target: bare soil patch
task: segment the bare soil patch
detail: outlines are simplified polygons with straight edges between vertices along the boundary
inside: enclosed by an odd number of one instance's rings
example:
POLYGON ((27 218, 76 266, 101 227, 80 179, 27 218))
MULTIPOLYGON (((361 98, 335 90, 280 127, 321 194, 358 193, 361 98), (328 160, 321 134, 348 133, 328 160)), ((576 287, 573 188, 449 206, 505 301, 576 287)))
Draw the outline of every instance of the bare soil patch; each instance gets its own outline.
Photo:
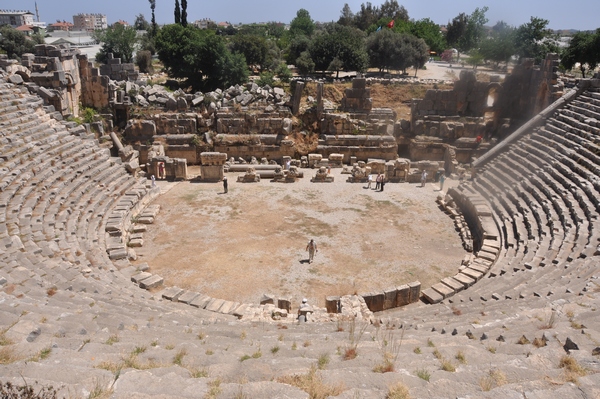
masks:
POLYGON ((181 182, 156 200, 162 207, 155 224, 150 226, 144 237, 144 247, 137 250, 139 262, 148 262, 152 272, 164 276, 166 285, 193 290, 215 297, 236 301, 257 303, 263 293, 289 297, 295 302, 307 296, 312 303, 323 306, 325 296, 376 291, 418 280, 426 286, 436 283, 441 278, 456 272, 465 253, 451 219, 436 206, 437 185, 429 184, 424 188, 407 184, 387 184, 383 193, 367 189, 362 185, 346 183, 339 170, 332 170, 336 180, 333 184, 311 184, 309 178, 315 171, 307 169, 304 178, 295 184, 272 183, 266 180, 252 184, 235 183, 235 175, 229 174, 229 194, 222 194, 222 184, 181 182), (307 264, 306 244, 312 237, 319 244, 319 251, 313 264, 307 264))

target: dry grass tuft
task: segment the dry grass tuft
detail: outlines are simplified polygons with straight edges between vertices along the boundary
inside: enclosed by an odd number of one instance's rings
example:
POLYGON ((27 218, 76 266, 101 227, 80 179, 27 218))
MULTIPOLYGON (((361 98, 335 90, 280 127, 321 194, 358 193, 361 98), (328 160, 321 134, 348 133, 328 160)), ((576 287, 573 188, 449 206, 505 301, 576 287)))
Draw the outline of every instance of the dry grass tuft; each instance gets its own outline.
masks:
POLYGON ((524 336, 526 335, 522 335, 516 343, 520 345, 530 344, 530 341, 524 336))
POLYGON ((456 368, 454 364, 450 361, 446 359, 442 359, 441 362, 441 369, 448 372, 455 372, 456 370, 456 368))
POLYGON ((20 358, 16 353, 16 352, 13 346, 4 346, 0 348, 0 364, 4 365, 13 363, 19 360, 20 358))
POLYGON ((411 399, 409 390, 405 385, 401 383, 398 383, 394 385, 390 387, 389 386, 388 392, 385 397, 387 399, 411 399))
POLYGON ((564 377, 565 381, 570 382, 577 384, 578 382, 578 377, 584 376, 588 374, 587 370, 579 364, 579 363, 576 359, 569 355, 564 355, 559 362, 559 368, 564 368, 564 377))
POLYGON ((278 377, 277 382, 288 384, 296 387, 308 393, 310 399, 325 399, 331 396, 337 396, 342 393, 344 389, 342 385, 328 385, 323 382, 322 378, 315 367, 311 367, 311 369, 305 374, 278 377))
POLYGON ((491 369, 487 375, 481 378, 479 382, 481 387, 483 391, 490 391, 490 390, 503 385, 508 382, 505 374, 501 370, 495 369, 491 369))

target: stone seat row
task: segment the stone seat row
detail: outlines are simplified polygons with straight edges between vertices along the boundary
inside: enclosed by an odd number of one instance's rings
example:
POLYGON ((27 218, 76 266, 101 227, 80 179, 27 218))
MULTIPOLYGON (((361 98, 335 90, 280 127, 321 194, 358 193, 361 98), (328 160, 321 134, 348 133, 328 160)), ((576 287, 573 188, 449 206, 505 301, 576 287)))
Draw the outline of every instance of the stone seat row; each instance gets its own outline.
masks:
MULTIPOLYGON (((480 222, 476 228, 477 232, 471 232, 480 244, 474 256, 470 256, 465 259, 456 275, 442 279, 441 281, 422 291, 423 298, 429 303, 433 304, 438 303, 452 296, 461 291, 470 287, 485 276, 495 262, 501 252, 501 239, 496 224, 492 219, 493 215, 488 206, 477 196, 473 193, 463 192, 452 189, 448 192, 463 213, 467 212, 475 213, 474 217, 480 222), (468 209, 463 209, 467 204, 469 204, 468 209)), ((449 209, 449 213, 456 212, 456 209, 449 209)), ((442 201, 441 205, 446 208, 446 203, 442 201)))

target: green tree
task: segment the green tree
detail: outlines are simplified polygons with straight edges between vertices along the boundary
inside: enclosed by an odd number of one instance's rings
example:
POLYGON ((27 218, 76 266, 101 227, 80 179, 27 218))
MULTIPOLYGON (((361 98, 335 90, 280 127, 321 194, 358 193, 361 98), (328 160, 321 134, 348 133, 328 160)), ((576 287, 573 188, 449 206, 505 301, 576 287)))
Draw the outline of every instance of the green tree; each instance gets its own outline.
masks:
POLYGON ((555 36, 551 30, 547 28, 549 21, 541 18, 531 17, 529 22, 522 25, 517 28, 515 34, 516 53, 522 61, 523 58, 533 58, 537 64, 545 58, 548 53, 558 52, 559 49, 555 41, 555 36))
POLYGON ((156 0, 149 0, 151 11, 151 25, 152 29, 151 30, 151 34, 152 36, 156 35, 157 31, 157 25, 155 17, 156 0))
POLYGON ((379 12, 378 8, 373 6, 370 2, 365 3, 361 4, 361 8, 355 15, 354 22, 354 26, 363 31, 365 31, 372 25, 376 23, 379 19, 379 12))
POLYGON ((138 42, 136 31, 133 27, 115 23, 103 31, 99 30, 95 31, 92 35, 97 41, 102 43, 100 50, 96 55, 96 60, 102 63, 106 63, 108 58, 108 54, 112 53, 115 58, 120 58, 123 63, 129 63, 133 61, 133 55, 136 43, 138 42))
POLYGON ((311 37, 315 29, 315 24, 311 17, 309 12, 305 9, 298 10, 295 18, 291 22, 289 31, 291 36, 295 37, 303 35, 307 37, 311 37))
POLYGON ((9 25, 0 26, 0 49, 8 55, 8 58, 15 59, 20 59, 21 55, 27 53, 34 53, 36 43, 28 38, 25 34, 13 28, 9 25))
POLYGON ((479 47, 478 53, 486 60, 494 62, 497 66, 500 62, 504 62, 507 64, 516 51, 515 44, 515 28, 507 24, 503 21, 499 21, 492 29, 488 37, 482 40, 479 47))
POLYGON ((573 69, 577 64, 584 78, 586 77, 586 72, 594 70, 600 62, 600 28, 595 33, 587 32, 577 32, 572 38, 568 47, 563 52, 561 59, 561 64, 568 70, 573 69))
POLYGON ((340 19, 339 17, 338 24, 347 26, 351 26, 353 23, 355 17, 353 12, 352 12, 348 3, 345 3, 341 12, 340 19))
POLYGON ((187 0, 181 0, 181 23, 184 27, 187 26, 188 22, 187 21, 187 0))
POLYGON ((289 64, 294 64, 302 52, 308 51, 311 44, 311 39, 304 35, 299 35, 292 38, 288 47, 287 51, 287 55, 286 59, 289 64))
POLYGON ((485 15, 489 8, 487 6, 480 9, 476 8, 471 15, 467 16, 466 14, 462 13, 453 19, 448 25, 446 38, 449 45, 455 48, 460 52, 467 52, 474 48, 477 48, 480 42, 483 38, 485 34, 485 25, 488 21, 485 15))
POLYGON ((285 83, 289 83, 293 75, 291 70, 288 67, 288 66, 283 63, 280 63, 275 69, 275 73, 278 78, 283 82, 285 83))
POLYGON ((441 54, 447 46, 445 38, 440 29, 439 25, 428 18, 425 18, 420 20, 412 22, 410 28, 409 32, 415 36, 424 40, 428 45, 430 50, 438 54, 441 54))
POLYGON ((364 71, 368 65, 368 56, 364 47, 365 39, 364 33, 353 27, 333 23, 326 26, 325 31, 315 36, 309 49, 311 57, 315 63, 315 69, 322 71, 329 70, 330 64, 337 59, 333 66, 342 66, 340 69, 347 71, 364 71))
POLYGON ((366 41, 366 46, 369 57, 371 67, 379 68, 380 72, 392 69, 405 71, 411 67, 415 67, 415 76, 418 69, 422 68, 429 57, 428 47, 424 40, 416 37, 414 35, 396 32, 388 29, 371 34, 366 41))
POLYGON ((315 63, 312 59, 308 51, 303 51, 300 55, 296 60, 295 63, 299 73, 304 76, 306 76, 314 71, 315 67, 315 63))
POLYGON ((173 24, 162 27, 156 37, 156 46, 158 57, 171 77, 183 79, 196 90, 213 90, 219 87, 227 87, 245 82, 248 75, 247 67, 243 54, 233 54, 228 50, 224 40, 221 36, 217 36, 213 30, 201 30, 191 25, 184 27, 179 24, 173 24))
POLYGON ((134 29, 137 30, 149 31, 150 29, 150 25, 146 19, 145 18, 143 14, 138 14, 133 25, 134 29))
POLYGON ((256 65, 263 69, 267 61, 268 51, 269 50, 266 39, 263 36, 238 34, 232 38, 231 45, 231 50, 235 53, 243 54, 248 65, 256 65))
POLYGON ((174 20, 175 24, 181 24, 181 10, 179 2, 179 0, 175 0, 174 16, 174 20))
POLYGON ((379 7, 378 14, 379 17, 389 17, 397 22, 401 21, 405 21, 405 22, 409 21, 408 11, 395 0, 387 0, 379 7))

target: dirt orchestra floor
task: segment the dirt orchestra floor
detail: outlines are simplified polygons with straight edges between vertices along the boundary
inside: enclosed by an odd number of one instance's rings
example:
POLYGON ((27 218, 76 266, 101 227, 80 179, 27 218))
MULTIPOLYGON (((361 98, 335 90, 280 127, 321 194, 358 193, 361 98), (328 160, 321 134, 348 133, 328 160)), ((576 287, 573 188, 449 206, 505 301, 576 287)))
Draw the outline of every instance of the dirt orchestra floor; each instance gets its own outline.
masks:
POLYGON ((437 183, 429 183, 422 189, 419 184, 387 183, 384 192, 377 192, 363 184, 349 184, 339 168, 331 171, 335 178, 335 183, 311 183, 310 178, 316 171, 305 168, 305 177, 294 184, 271 183, 267 178, 258 183, 236 183, 236 174, 228 174, 229 192, 224 195, 221 183, 204 183, 184 182, 163 184, 166 192, 154 201, 162 206, 155 222, 144 235, 144 246, 136 249, 137 263, 148 262, 152 273, 164 276, 166 286, 176 286, 227 300, 256 303, 264 293, 291 298, 294 304, 306 297, 314 304, 324 307, 324 298, 329 295, 339 295, 377 291, 418 280, 426 287, 457 271, 465 253, 451 218, 440 210, 435 201, 440 192, 437 183), (312 264, 308 264, 306 246, 311 237, 318 243, 318 251, 312 264))

